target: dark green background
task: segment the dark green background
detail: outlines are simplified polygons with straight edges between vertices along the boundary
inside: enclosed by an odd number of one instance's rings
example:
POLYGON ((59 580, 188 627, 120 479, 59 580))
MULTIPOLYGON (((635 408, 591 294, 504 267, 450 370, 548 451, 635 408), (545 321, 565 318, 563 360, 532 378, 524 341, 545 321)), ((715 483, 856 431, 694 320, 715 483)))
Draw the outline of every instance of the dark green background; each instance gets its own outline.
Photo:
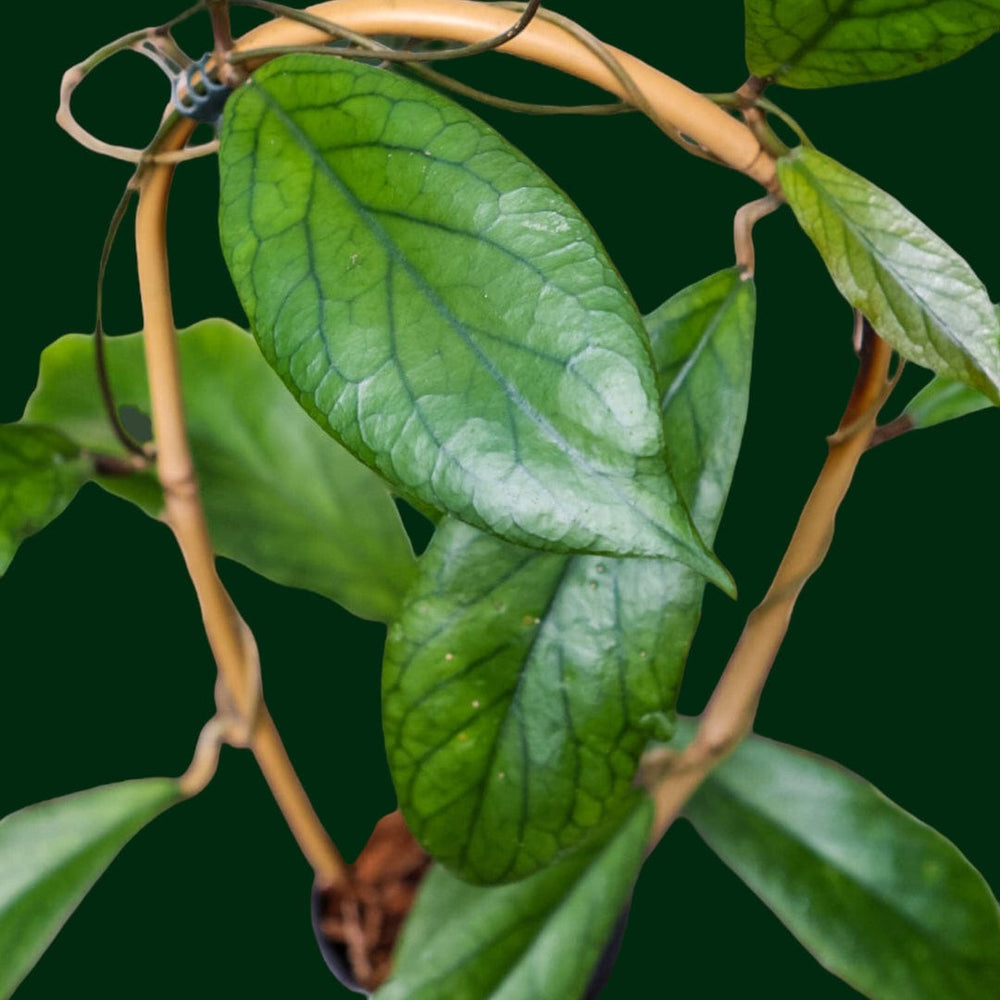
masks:
MULTIPOLYGON (((895 442, 866 458, 842 513, 830 560, 805 593, 761 708, 758 731, 838 759, 955 841, 996 886, 1000 882, 995 814, 1000 415, 993 411, 895 442)), ((193 596, 168 531, 90 486, 57 523, 26 544, 0 586, 4 648, 0 700, 0 815, 37 800, 118 779, 182 772, 200 726, 212 711, 212 668, 193 596)), ((164 816, 124 851, 17 994, 27 1000, 81 991, 106 997, 345 996, 322 965, 308 923, 309 875, 247 754, 229 751, 210 790, 164 816)), ((170 0, 79 4, 62 1, 39 13, 26 5, 9 12, 5 166, 5 346, 0 371, 0 420, 16 419, 34 380, 39 349, 65 332, 91 330, 94 274, 103 230, 129 169, 79 149, 52 123, 61 71, 110 38, 177 12, 170 0)), ((681 702, 690 713, 700 709, 747 613, 764 589, 818 467, 853 377, 849 314, 787 210, 760 224, 757 241, 760 306, 755 383, 745 449, 717 549, 741 585, 738 604, 711 593, 681 702)), ((768 95, 799 118, 817 145, 892 192, 959 250, 1000 298, 995 109, 991 100, 1000 45, 995 39, 959 62, 915 78, 865 87, 768 95)), ((594 222, 644 312, 690 282, 731 263, 731 214, 758 193, 751 181, 683 154, 640 118, 538 120, 486 114, 561 184, 594 222)), ((348 858, 359 850, 376 818, 394 806, 377 724, 381 627, 358 622, 316 596, 279 588, 227 563, 222 572, 261 645, 267 699, 315 804, 348 858)), ((773 998, 844 998, 855 994, 823 971, 682 823, 671 832, 642 875, 620 964, 605 997, 722 996, 757 987, 773 998)), ((744 79, 741 5, 734 0, 696 5, 566 0, 553 6, 700 90, 732 90, 744 79)), ((178 324, 214 315, 242 318, 218 252, 213 202, 217 184, 214 161, 183 166, 174 189, 171 247, 178 324)), ((152 65, 126 53, 80 93, 80 114, 112 140, 143 144, 157 122, 166 89, 152 65)), ((459 71, 512 96, 589 100, 588 91, 505 58, 493 55, 459 71)), ((107 324, 113 333, 140 326, 128 228, 112 261, 107 324)), ((211 45, 202 21, 180 33, 194 55, 211 45)))

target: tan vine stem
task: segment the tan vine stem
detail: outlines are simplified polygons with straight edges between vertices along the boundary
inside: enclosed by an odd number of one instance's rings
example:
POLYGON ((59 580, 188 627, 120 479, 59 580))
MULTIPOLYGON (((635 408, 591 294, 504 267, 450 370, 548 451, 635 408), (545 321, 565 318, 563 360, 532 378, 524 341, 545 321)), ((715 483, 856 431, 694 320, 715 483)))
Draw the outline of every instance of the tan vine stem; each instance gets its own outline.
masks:
MULTIPOLYGON (((709 100, 628 53, 606 45, 606 52, 619 64, 624 78, 635 86, 649 109, 651 118, 668 134, 686 136, 721 162, 753 178, 769 190, 777 190, 774 156, 763 147, 748 127, 709 100)), ((365 35, 399 35, 472 44, 495 37, 510 27, 511 12, 500 7, 466 0, 333 0, 307 8, 308 12, 365 35)), ((591 83, 625 100, 631 100, 626 86, 590 46, 558 24, 537 16, 521 33, 497 50, 548 66, 591 83)), ((255 28, 236 42, 234 54, 264 47, 313 45, 324 42, 330 36, 318 28, 281 18, 255 28)))
MULTIPOLYGON (((185 428, 178 354, 171 299, 165 233, 167 203, 175 165, 158 161, 143 170, 137 182, 139 196, 136 220, 136 253, 144 323, 144 340, 157 454, 157 469, 164 495, 164 520, 173 530, 197 594, 209 642, 236 717, 247 725, 243 738, 253 752, 277 802, 302 851, 314 871, 317 884, 325 888, 344 886, 348 879, 346 866, 316 815, 292 767, 275 726, 260 697, 257 651, 253 636, 236 609, 218 576, 185 428)), ((183 148, 194 129, 194 122, 184 120, 163 141, 167 151, 183 148)))
POLYGON ((618 101, 593 104, 567 105, 534 103, 505 98, 473 87, 428 67, 413 64, 406 67, 431 84, 496 108, 522 114, 542 116, 569 115, 592 116, 608 116, 633 112, 637 110, 625 102, 618 101))
POLYGON ((710 771, 730 753, 752 729, 761 693, 788 627, 790 617, 803 586, 822 563, 832 540, 836 514, 851 482, 858 461, 867 448, 876 425, 877 416, 891 383, 888 374, 893 350, 868 328, 861 346, 858 376, 837 432, 828 439, 829 454, 801 514, 793 536, 766 596, 748 618, 736 647, 702 715, 694 739, 681 753, 658 760, 654 757, 644 762, 644 776, 654 801, 655 815, 649 849, 657 844, 710 771))
MULTIPOLYGON (((511 25, 497 35, 476 42, 434 51, 395 50, 374 41, 362 33, 356 33, 342 25, 327 21, 323 18, 310 18, 309 13, 267 0, 232 0, 239 4, 269 11, 277 17, 283 17, 317 28, 322 32, 331 36, 348 38, 361 46, 362 53, 374 46, 384 49, 383 60, 411 63, 432 62, 466 58, 500 48, 523 31, 538 11, 541 0, 533 0, 521 6, 522 10, 521 16, 511 25)), ((266 56, 286 54, 286 46, 273 46, 260 50, 259 55, 266 56)), ((252 59, 259 51, 255 49, 249 52, 243 50, 240 54, 243 59, 252 59)), ((339 50, 338 55, 351 57, 359 53, 348 50, 339 50)), ((296 51, 301 47, 293 46, 296 51)))

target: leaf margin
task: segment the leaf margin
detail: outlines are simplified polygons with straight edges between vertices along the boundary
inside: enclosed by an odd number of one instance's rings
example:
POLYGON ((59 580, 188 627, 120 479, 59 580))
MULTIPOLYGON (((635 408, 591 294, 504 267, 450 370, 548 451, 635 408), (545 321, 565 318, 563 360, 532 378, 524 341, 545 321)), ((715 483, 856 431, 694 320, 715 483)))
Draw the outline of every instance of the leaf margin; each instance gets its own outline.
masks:
POLYGON ((32 970, 76 908, 117 855, 144 826, 186 797, 176 779, 148 778, 102 785, 23 807, 0 819, 0 942, 7 941, 3 951, 6 959, 0 968, 0 995, 11 994, 32 970), (72 852, 66 849, 79 837, 79 812, 103 808, 118 812, 112 823, 82 851, 72 852), (45 896, 29 907, 35 926, 29 926, 26 944, 24 925, 16 922, 18 910, 42 887, 68 877, 70 885, 63 903, 45 911, 45 896), (62 830, 62 858, 53 869, 44 857, 45 847, 52 848, 52 839, 39 838, 37 827, 46 822, 65 825, 67 814, 75 820, 70 828, 62 830), (35 860, 49 868, 35 884, 25 882, 25 856, 29 865, 35 860), (123 810, 113 797, 125 793, 143 793, 132 810, 123 810), (74 863, 84 871, 67 877, 74 863), (16 858, 10 855, 11 839, 18 849, 16 858), (32 837, 26 839, 25 826, 32 837))
MULTIPOLYGON (((786 888, 787 903, 781 900, 782 887, 769 889, 768 878, 791 861, 792 851, 764 840, 741 855, 739 822, 734 820, 743 802, 764 801, 769 786, 773 792, 759 812, 792 843, 795 828, 806 832, 827 849, 826 859, 816 866, 814 879, 826 883, 851 862, 845 845, 837 845, 829 825, 819 824, 809 806, 821 800, 814 795, 803 803, 803 783, 791 770, 788 778, 779 773, 782 764, 816 772, 829 786, 838 785, 865 800, 865 808, 857 810, 859 817, 883 816, 931 845, 953 865, 948 874, 961 871, 967 887, 979 893, 980 921, 990 924, 995 936, 992 954, 983 951, 982 967, 1000 986, 1000 906, 984 878, 950 840, 902 808, 867 781, 832 760, 752 733, 732 754, 710 774, 683 812, 709 847, 754 892, 823 967, 874 1000, 937 1000, 941 992, 914 993, 912 981, 901 991, 885 981, 890 972, 885 945, 880 955, 872 955, 872 940, 883 925, 876 919, 866 931, 847 919, 842 928, 846 943, 810 927, 820 899, 792 881, 786 888), (985 904, 993 904, 987 920, 985 904), (766 759, 766 767, 752 757, 766 759), (842 955, 832 954, 840 944, 842 955), (720 816, 730 809, 728 820, 720 816)), ((940 865, 921 863, 919 874, 908 857, 909 868, 894 872, 887 864, 867 863, 870 876, 879 885, 867 906, 883 905, 890 881, 900 900, 911 898, 921 873, 942 891, 937 901, 941 906, 954 897, 956 883, 944 879, 940 865)), ((870 829, 857 839, 873 857, 884 844, 870 829)), ((992 992, 947 993, 949 1000, 988 1000, 992 992)), ((679 731, 679 742, 690 740, 697 720, 683 719, 679 731)), ((847 903, 836 896, 831 905, 836 912, 847 903)), ((832 794, 823 797, 821 809, 828 808, 832 794)), ((742 815, 757 815, 749 805, 742 815)), ((741 834, 753 844, 753 832, 741 834)), ((892 940, 891 930, 885 930, 886 943, 892 940)), ((978 982, 978 973, 964 984, 978 982)))

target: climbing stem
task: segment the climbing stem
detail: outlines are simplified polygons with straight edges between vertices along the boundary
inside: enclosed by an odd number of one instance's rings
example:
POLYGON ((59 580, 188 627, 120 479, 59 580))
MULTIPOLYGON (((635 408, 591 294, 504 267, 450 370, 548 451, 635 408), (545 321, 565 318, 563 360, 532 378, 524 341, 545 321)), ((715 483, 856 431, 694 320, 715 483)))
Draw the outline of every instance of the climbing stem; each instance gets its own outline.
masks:
POLYGON ((656 807, 650 847, 655 846, 713 767, 735 749, 752 728, 763 688, 785 635, 797 599, 805 583, 820 566, 831 544, 837 511, 849 487, 858 462, 872 438, 878 413, 892 382, 888 375, 892 349, 866 325, 859 353, 859 369, 855 384, 838 429, 828 440, 829 454, 804 508, 780 566, 765 597, 748 618, 737 645, 699 721, 694 739, 679 754, 653 752, 644 762, 643 775, 656 807))
MULTIPOLYGON (((497 35, 456 47, 431 51, 396 50, 375 41, 362 33, 355 32, 341 22, 329 22, 324 18, 287 5, 263 0, 230 0, 235 4, 267 11, 277 17, 285 17, 305 25, 318 28, 332 37, 349 39, 359 46, 359 51, 341 49, 335 54, 342 56, 366 55, 372 48, 378 48, 386 61, 411 63, 432 62, 466 58, 499 48, 524 31, 539 10, 541 0, 534 0, 522 5, 515 5, 520 11, 520 17, 497 35)), ((272 55, 285 54, 288 46, 276 46, 267 50, 243 49, 233 54, 234 61, 251 61, 257 55, 272 55)), ((292 46, 294 50, 300 51, 302 47, 292 46)))
MULTIPOLYGON (((316 815, 296 775, 261 696, 256 642, 219 579, 185 427, 178 354, 171 300, 165 234, 167 202, 175 165, 159 160, 141 169, 136 182, 139 194, 136 221, 136 253, 144 323, 144 340, 157 459, 157 471, 164 493, 164 519, 174 533, 196 591, 206 631, 223 686, 219 717, 227 724, 225 733, 239 733, 237 741, 250 747, 285 818, 315 874, 317 884, 326 888, 346 884, 347 868, 316 815)), ((195 128, 193 122, 183 119, 164 137, 163 150, 181 150, 195 128)))
MULTIPOLYGON (((555 19, 538 14, 517 35, 499 47, 500 51, 548 66, 591 83, 633 104, 637 97, 654 122, 682 145, 701 152, 747 175, 769 190, 777 190, 774 154, 763 148, 751 129, 703 96, 631 55, 599 42, 566 18, 555 19)), ((462 0, 331 0, 307 8, 307 13, 363 35, 405 36, 473 44, 493 39, 511 27, 517 13, 496 5, 462 0)), ((235 43, 233 57, 256 49, 323 44, 335 33, 285 16, 250 30, 235 43)))

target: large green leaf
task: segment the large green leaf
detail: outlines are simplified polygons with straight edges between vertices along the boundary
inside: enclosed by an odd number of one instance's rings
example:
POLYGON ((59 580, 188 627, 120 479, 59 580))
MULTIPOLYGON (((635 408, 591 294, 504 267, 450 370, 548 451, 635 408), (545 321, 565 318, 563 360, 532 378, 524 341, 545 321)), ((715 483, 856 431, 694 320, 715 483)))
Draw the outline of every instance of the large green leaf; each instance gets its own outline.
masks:
MULTIPOLYGON (((418 579, 388 637, 383 678, 383 721, 389 762, 400 803, 412 831, 434 856, 470 880, 492 882, 521 877, 587 837, 609 809, 628 796, 640 754, 650 738, 668 738, 681 674, 699 616, 705 578, 681 563, 663 560, 551 555, 513 545, 451 519, 441 525, 421 562, 418 579)), ((739 449, 747 405, 754 316, 754 288, 732 269, 717 273, 674 297, 646 320, 665 391, 661 405, 675 478, 703 537, 711 540, 717 527, 739 449)))
POLYGON ((877 332, 907 359, 978 390, 1000 404, 1000 321, 984 287, 964 259, 887 193, 830 158, 814 150, 801 147, 778 161, 778 174, 784 193, 803 229, 815 243, 840 292, 871 321, 877 332))
MULTIPOLYGON (((832 762, 759 737, 751 737, 711 775, 684 811, 704 839, 773 911, 825 967, 874 1000, 991 1000, 1000 995, 1000 911, 985 881, 953 844, 892 802, 865 781, 832 762)), ((681 732, 688 736, 691 724, 686 723, 681 732)))
POLYGON ((376 1000, 534 1000, 545 998, 576 1000, 582 995, 630 894, 645 852, 653 812, 648 799, 643 795, 599 845, 582 851, 512 886, 480 887, 469 885, 436 865, 427 876, 406 924, 395 956, 393 977, 375 994, 376 1000))
POLYGON ((63 511, 89 476, 91 463, 78 446, 51 428, 17 424, 0 425, 0 574, 6 571, 20 543, 26 538, 40 530, 63 511))
POLYGON ((792 87, 815 88, 894 78, 920 72, 955 59, 1000 30, 1000 0, 745 0, 747 64, 753 73, 792 87))
MULTIPOLYGON (((306 588, 329 597, 365 618, 391 619, 414 572, 414 558, 393 502, 384 484, 328 437, 296 406, 247 333, 222 320, 209 320, 179 333, 187 424, 209 524, 217 551, 280 583, 306 588)), ((39 385, 26 407, 25 419, 50 424, 89 448, 109 454, 122 453, 107 421, 94 377, 93 337, 70 334, 43 351, 39 385)), ((118 403, 149 414, 149 400, 141 334, 110 338, 106 345, 110 376, 118 403)), ((103 487, 136 503, 155 517, 162 511, 162 495, 153 473, 99 478, 103 487)))
POLYGON ((432 90, 384 70, 302 53, 272 61, 229 101, 221 134, 221 237, 229 268, 262 350, 305 408, 350 449, 408 496, 514 542, 560 551, 667 556, 688 563, 728 589, 727 577, 705 550, 667 473, 653 368, 639 313, 592 230, 564 194, 485 123, 432 90))
MULTIPOLYGON (((9 997, 35 964, 87 892, 124 846, 146 824, 182 797, 176 781, 169 779, 143 779, 99 787, 27 807, 0 820, 0 997, 9 997)), ((113 944, 109 944, 109 961, 113 961, 113 944)))

